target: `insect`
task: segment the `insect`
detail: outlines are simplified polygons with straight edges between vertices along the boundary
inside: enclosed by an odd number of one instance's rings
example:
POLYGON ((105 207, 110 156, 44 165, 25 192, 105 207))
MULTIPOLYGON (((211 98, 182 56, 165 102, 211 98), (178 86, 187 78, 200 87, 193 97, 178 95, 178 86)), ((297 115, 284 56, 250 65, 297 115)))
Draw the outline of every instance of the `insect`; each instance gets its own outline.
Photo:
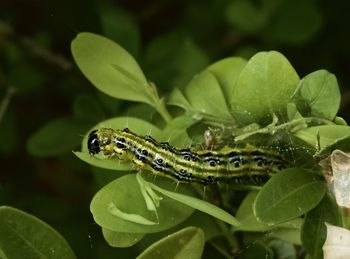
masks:
POLYGON ((94 155, 101 152, 106 156, 110 158, 115 157, 120 160, 125 161, 131 161, 139 168, 150 172, 154 174, 174 179, 180 182, 196 182, 204 184, 223 183, 228 183, 254 185, 260 185, 267 181, 272 175, 287 167, 288 163, 277 151, 253 147, 239 148, 225 147, 219 150, 193 150, 188 148, 184 149, 179 149, 172 146, 167 142, 158 142, 149 135, 143 136, 139 136, 131 131, 127 127, 123 130, 116 130, 109 128, 102 128, 97 130, 93 130, 89 135, 87 144, 90 155, 94 155))

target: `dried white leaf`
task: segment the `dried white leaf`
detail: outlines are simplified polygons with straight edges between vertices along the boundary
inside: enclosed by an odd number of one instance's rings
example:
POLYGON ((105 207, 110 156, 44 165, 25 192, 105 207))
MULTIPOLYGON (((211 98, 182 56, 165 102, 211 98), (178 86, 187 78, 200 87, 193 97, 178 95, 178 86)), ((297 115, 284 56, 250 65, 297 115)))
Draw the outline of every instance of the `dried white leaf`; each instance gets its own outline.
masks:
POLYGON ((340 150, 334 150, 330 156, 326 159, 320 162, 320 164, 324 169, 324 174, 328 184, 329 189, 335 196, 338 206, 346 208, 350 208, 350 154, 344 152, 340 150))
POLYGON ((327 231, 327 238, 323 246, 324 259, 349 259, 350 257, 350 231, 344 228, 339 227, 331 225, 326 223, 327 231))

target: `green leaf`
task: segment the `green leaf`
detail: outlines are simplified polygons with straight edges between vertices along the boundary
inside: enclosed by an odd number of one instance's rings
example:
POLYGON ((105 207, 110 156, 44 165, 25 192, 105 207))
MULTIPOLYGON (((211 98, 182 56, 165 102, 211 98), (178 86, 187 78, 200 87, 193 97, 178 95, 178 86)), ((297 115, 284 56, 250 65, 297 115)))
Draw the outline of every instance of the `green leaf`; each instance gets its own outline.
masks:
POLYGON ((104 228, 102 228, 102 232, 105 239, 110 246, 115 247, 123 247, 123 248, 132 246, 138 242, 145 236, 144 234, 136 233, 129 233, 112 231, 108 229, 104 228))
POLYGON ((160 205, 155 212, 147 208, 144 197, 141 192, 139 185, 134 174, 130 174, 119 178, 110 183, 97 192, 91 202, 90 209, 97 224, 112 231, 120 232, 141 233, 152 233, 162 231, 170 228, 180 223, 189 217, 193 213, 193 209, 166 197, 162 197, 160 201, 160 205), (118 213, 113 213, 116 211, 111 209, 111 204, 125 215, 130 215, 130 219, 120 218, 118 213), (148 220, 149 222, 153 222, 153 225, 149 225, 134 223, 140 219, 139 223, 142 223, 142 219, 148 220))
POLYGON ((258 259, 270 259, 274 258, 273 255, 273 251, 267 245, 260 241, 255 241, 247 246, 241 253, 239 257, 241 259, 253 259, 251 258, 258 259))
POLYGON ((286 113, 286 104, 290 102, 292 96, 299 82, 299 77, 287 59, 281 53, 274 51, 268 52, 259 52, 251 58, 243 69, 235 83, 231 97, 232 112, 237 121, 246 125, 251 123, 258 122, 266 124, 270 122, 273 114, 283 117, 286 113))
POLYGON ((167 124, 163 131, 163 137, 168 136, 169 142, 179 147, 192 144, 192 140, 188 135, 186 130, 198 122, 191 115, 187 114, 181 116, 179 116, 174 119, 167 124))
POLYGON ((98 89, 107 94, 116 98, 147 103, 151 105, 155 105, 149 94, 149 89, 150 87, 142 71, 137 63, 131 55, 116 43, 99 35, 85 32, 86 33, 79 33, 76 38, 72 41, 71 50, 75 61, 82 72, 98 89))
POLYGON ((239 226, 240 222, 234 217, 222 209, 214 205, 213 204, 197 198, 189 196, 179 193, 173 192, 166 190, 148 182, 147 182, 151 187, 153 189, 179 202, 187 205, 188 206, 206 213, 223 221, 231 225, 235 226, 239 226))
POLYGON ((188 85, 184 88, 184 94, 187 99, 196 112, 207 114, 220 118, 232 119, 223 91, 217 79, 214 74, 206 70, 193 78, 188 85))
POLYGON ((325 223, 327 223, 338 226, 341 226, 342 222, 341 216, 338 208, 333 198, 326 194, 323 199, 319 205, 312 210, 307 213, 305 219, 301 234, 302 243, 311 257, 312 258, 323 258, 323 254, 322 249, 324 243, 327 237, 327 229, 325 223))
POLYGON ((240 73, 244 67, 247 63, 248 62, 244 59, 239 57, 229 57, 231 58, 226 58, 218 61, 211 65, 206 69, 214 75, 219 83, 222 89, 227 102, 228 103, 230 103, 233 87, 240 73))
POLYGON ((290 230, 297 229, 301 229, 302 219, 298 218, 276 225, 269 225, 258 220, 254 214, 253 207, 254 202, 258 193, 257 191, 251 191, 245 198, 239 207, 236 214, 237 220, 242 224, 234 230, 239 231, 255 231, 253 232, 262 231, 266 231, 270 230, 274 228, 273 234, 274 233, 279 230, 274 229, 277 227, 282 230, 283 229, 290 230))
POLYGON ((101 108, 101 106, 97 100, 93 97, 89 95, 83 94, 77 97, 74 101, 73 106, 73 111, 75 116, 80 119, 95 123, 98 121, 101 121, 104 117, 104 112, 101 108))
POLYGON ((127 117, 117 117, 100 122, 89 130, 84 137, 82 143, 82 152, 74 152, 74 154, 84 161, 90 164, 95 166, 100 167, 107 169, 120 170, 130 170, 130 161, 127 161, 127 163, 122 163, 115 159, 109 159, 101 154, 96 155, 93 157, 89 154, 87 146, 88 135, 92 130, 101 128, 106 127, 114 129, 122 129, 126 127, 130 128, 130 130, 138 134, 142 135, 146 135, 150 134, 158 139, 162 139, 162 133, 157 127, 150 123, 146 121, 137 118, 127 117))
POLYGON ((339 88, 336 77, 331 73, 326 70, 318 70, 306 76, 300 81, 296 95, 297 102, 299 106, 301 111, 307 116, 311 116, 324 118, 330 120, 334 119, 338 111, 340 104, 340 93, 339 88))
POLYGON ((191 216, 188 220, 187 220, 181 225, 188 226, 193 226, 202 229, 205 235, 205 238, 207 241, 222 235, 222 231, 217 223, 216 219, 209 215, 200 211, 196 210, 191 216))
POLYGON ((299 168, 288 168, 273 176, 263 187, 257 196, 253 207, 255 216, 261 221, 268 224, 275 224, 299 217, 314 208, 322 199, 326 191, 326 187, 324 181, 318 175, 299 168))
POLYGON ((275 9, 267 27, 264 31, 265 39, 271 42, 299 45, 304 44, 312 39, 320 28, 322 24, 322 15, 314 2, 310 1, 296 0, 298 1, 266 1, 271 2, 279 3, 279 7, 275 9))
POLYGON ((187 258, 196 259, 196 258, 200 259, 203 253, 205 241, 204 234, 202 230, 198 228, 194 227, 189 227, 167 236, 152 245, 137 257, 139 259, 152 259, 154 258, 171 259, 175 258, 180 259, 189 259, 187 258))
POLYGON ((187 111, 191 111, 194 112, 194 110, 193 108, 184 95, 178 88, 174 88, 169 97, 168 104, 180 107, 187 111))
POLYGON ((88 153, 84 152, 74 151, 73 152, 78 158, 87 163, 93 166, 94 166, 106 169, 122 171, 131 171, 132 169, 132 164, 131 162, 125 163, 123 163, 115 158, 111 159, 107 158, 102 155, 95 155, 93 156, 88 153))
POLYGON ((237 230, 248 231, 266 231, 271 229, 272 227, 259 221, 255 216, 253 212, 253 204, 256 197, 258 193, 257 191, 251 191, 245 198, 239 207, 237 211, 236 216, 237 220, 242 224, 237 228, 237 230))
POLYGON ((30 138, 27 143, 27 148, 30 154, 36 156, 44 157, 61 155, 66 153, 70 153, 72 149, 79 145, 81 141, 81 137, 86 131, 89 126, 88 122, 69 117, 62 118, 56 119, 46 124, 33 135, 30 138))
POLYGON ((36 217, 14 208, 6 206, 0 206, 0 254, 1 258, 38 258, 42 259, 47 258, 58 259, 62 258, 71 259, 76 258, 71 248, 61 235, 55 230, 47 224, 36 217))
MULTIPOLYGON (((302 227, 298 228, 291 229, 285 228, 279 228, 275 230, 271 231, 270 236, 277 239, 283 240, 296 245, 301 245, 300 234, 301 232, 301 228, 302 227)), ((302 220, 299 218, 298 218, 298 219, 302 220)), ((300 225, 301 226, 301 223, 300 225)))
POLYGON ((228 22, 244 32, 254 34, 258 32, 264 27, 268 20, 269 14, 261 4, 257 5, 253 1, 237 0, 239 1, 234 1, 229 4, 226 10, 226 18, 228 22))
POLYGON ((281 240, 271 240, 268 244, 269 247, 273 250, 274 254, 274 258, 281 259, 297 259, 297 253, 296 249, 294 245, 288 242, 281 240))
POLYGON ((347 138, 350 136, 350 128, 349 126, 339 125, 322 125, 320 126, 316 126, 300 130, 293 134, 297 137, 301 139, 309 144, 313 146, 320 146, 321 150, 333 144, 337 141, 342 139, 347 138), (317 137, 317 136, 319 136, 319 143, 317 137))
POLYGON ((101 17, 101 22, 103 33, 105 36, 118 43, 130 53, 137 56, 140 48, 140 32, 136 22, 131 15, 117 6, 109 2, 99 2, 100 9, 99 13, 101 17))
POLYGON ((191 36, 179 31, 173 31, 173 32, 154 38, 147 46, 145 51, 144 66, 150 79, 155 82, 159 86, 167 92, 169 88, 182 87, 188 83, 194 75, 204 69, 208 64, 208 59, 206 55, 191 38, 191 36))

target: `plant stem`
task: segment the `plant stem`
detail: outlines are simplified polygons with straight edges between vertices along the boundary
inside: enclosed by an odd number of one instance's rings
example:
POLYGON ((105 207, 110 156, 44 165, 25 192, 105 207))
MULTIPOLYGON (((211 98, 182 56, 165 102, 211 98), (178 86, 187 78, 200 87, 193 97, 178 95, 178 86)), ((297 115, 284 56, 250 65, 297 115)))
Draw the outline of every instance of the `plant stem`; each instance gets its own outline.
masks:
POLYGON ((3 119, 9 104, 11 99, 13 95, 16 91, 17 90, 13 87, 9 87, 4 98, 3 99, 0 105, 0 123, 1 123, 3 119))
POLYGON ((160 100, 155 108, 159 113, 165 121, 167 123, 171 121, 172 119, 172 117, 166 108, 164 103, 163 100, 160 100))
POLYGON ((288 129, 296 127, 299 125, 304 124, 308 124, 314 122, 314 123, 322 125, 322 124, 329 125, 334 125, 334 123, 333 122, 326 119, 319 118, 315 117, 305 117, 307 118, 303 118, 294 120, 281 124, 277 126, 273 125, 269 125, 263 128, 250 132, 240 135, 235 138, 236 141, 240 141, 245 139, 252 135, 260 133, 268 133, 273 134, 277 131, 283 129, 288 129))

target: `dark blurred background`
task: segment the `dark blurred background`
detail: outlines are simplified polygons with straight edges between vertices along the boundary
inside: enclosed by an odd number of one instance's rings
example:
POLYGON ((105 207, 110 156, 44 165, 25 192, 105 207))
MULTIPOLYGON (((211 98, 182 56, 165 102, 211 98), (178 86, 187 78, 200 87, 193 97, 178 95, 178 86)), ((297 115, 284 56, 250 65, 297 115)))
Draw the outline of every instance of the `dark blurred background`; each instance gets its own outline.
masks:
POLYGON ((74 156, 71 151, 78 150, 82 137, 90 127, 104 119, 121 115, 136 116, 150 120, 151 108, 138 104, 113 99, 95 90, 75 66, 70 51, 70 43, 77 33, 87 31, 104 35, 119 43, 136 58, 148 78, 156 84, 163 96, 167 96, 174 86, 182 87, 195 74, 214 61, 233 55, 248 58, 258 51, 275 49, 283 53, 290 61, 301 77, 323 67, 336 75, 342 92, 342 103, 340 115, 349 121, 350 45, 350 1, 276 0, 177 0, 156 0, 152 1, 130 0, 111 1, 107 0, 73 0, 47 1, 1 0, 0 5, 0 204, 7 204, 22 209, 39 217, 55 228, 66 238, 79 258, 114 258, 118 255, 134 256, 140 252, 135 249, 122 251, 108 247, 89 213, 89 202, 97 190, 115 177, 115 173, 90 167, 74 156))

